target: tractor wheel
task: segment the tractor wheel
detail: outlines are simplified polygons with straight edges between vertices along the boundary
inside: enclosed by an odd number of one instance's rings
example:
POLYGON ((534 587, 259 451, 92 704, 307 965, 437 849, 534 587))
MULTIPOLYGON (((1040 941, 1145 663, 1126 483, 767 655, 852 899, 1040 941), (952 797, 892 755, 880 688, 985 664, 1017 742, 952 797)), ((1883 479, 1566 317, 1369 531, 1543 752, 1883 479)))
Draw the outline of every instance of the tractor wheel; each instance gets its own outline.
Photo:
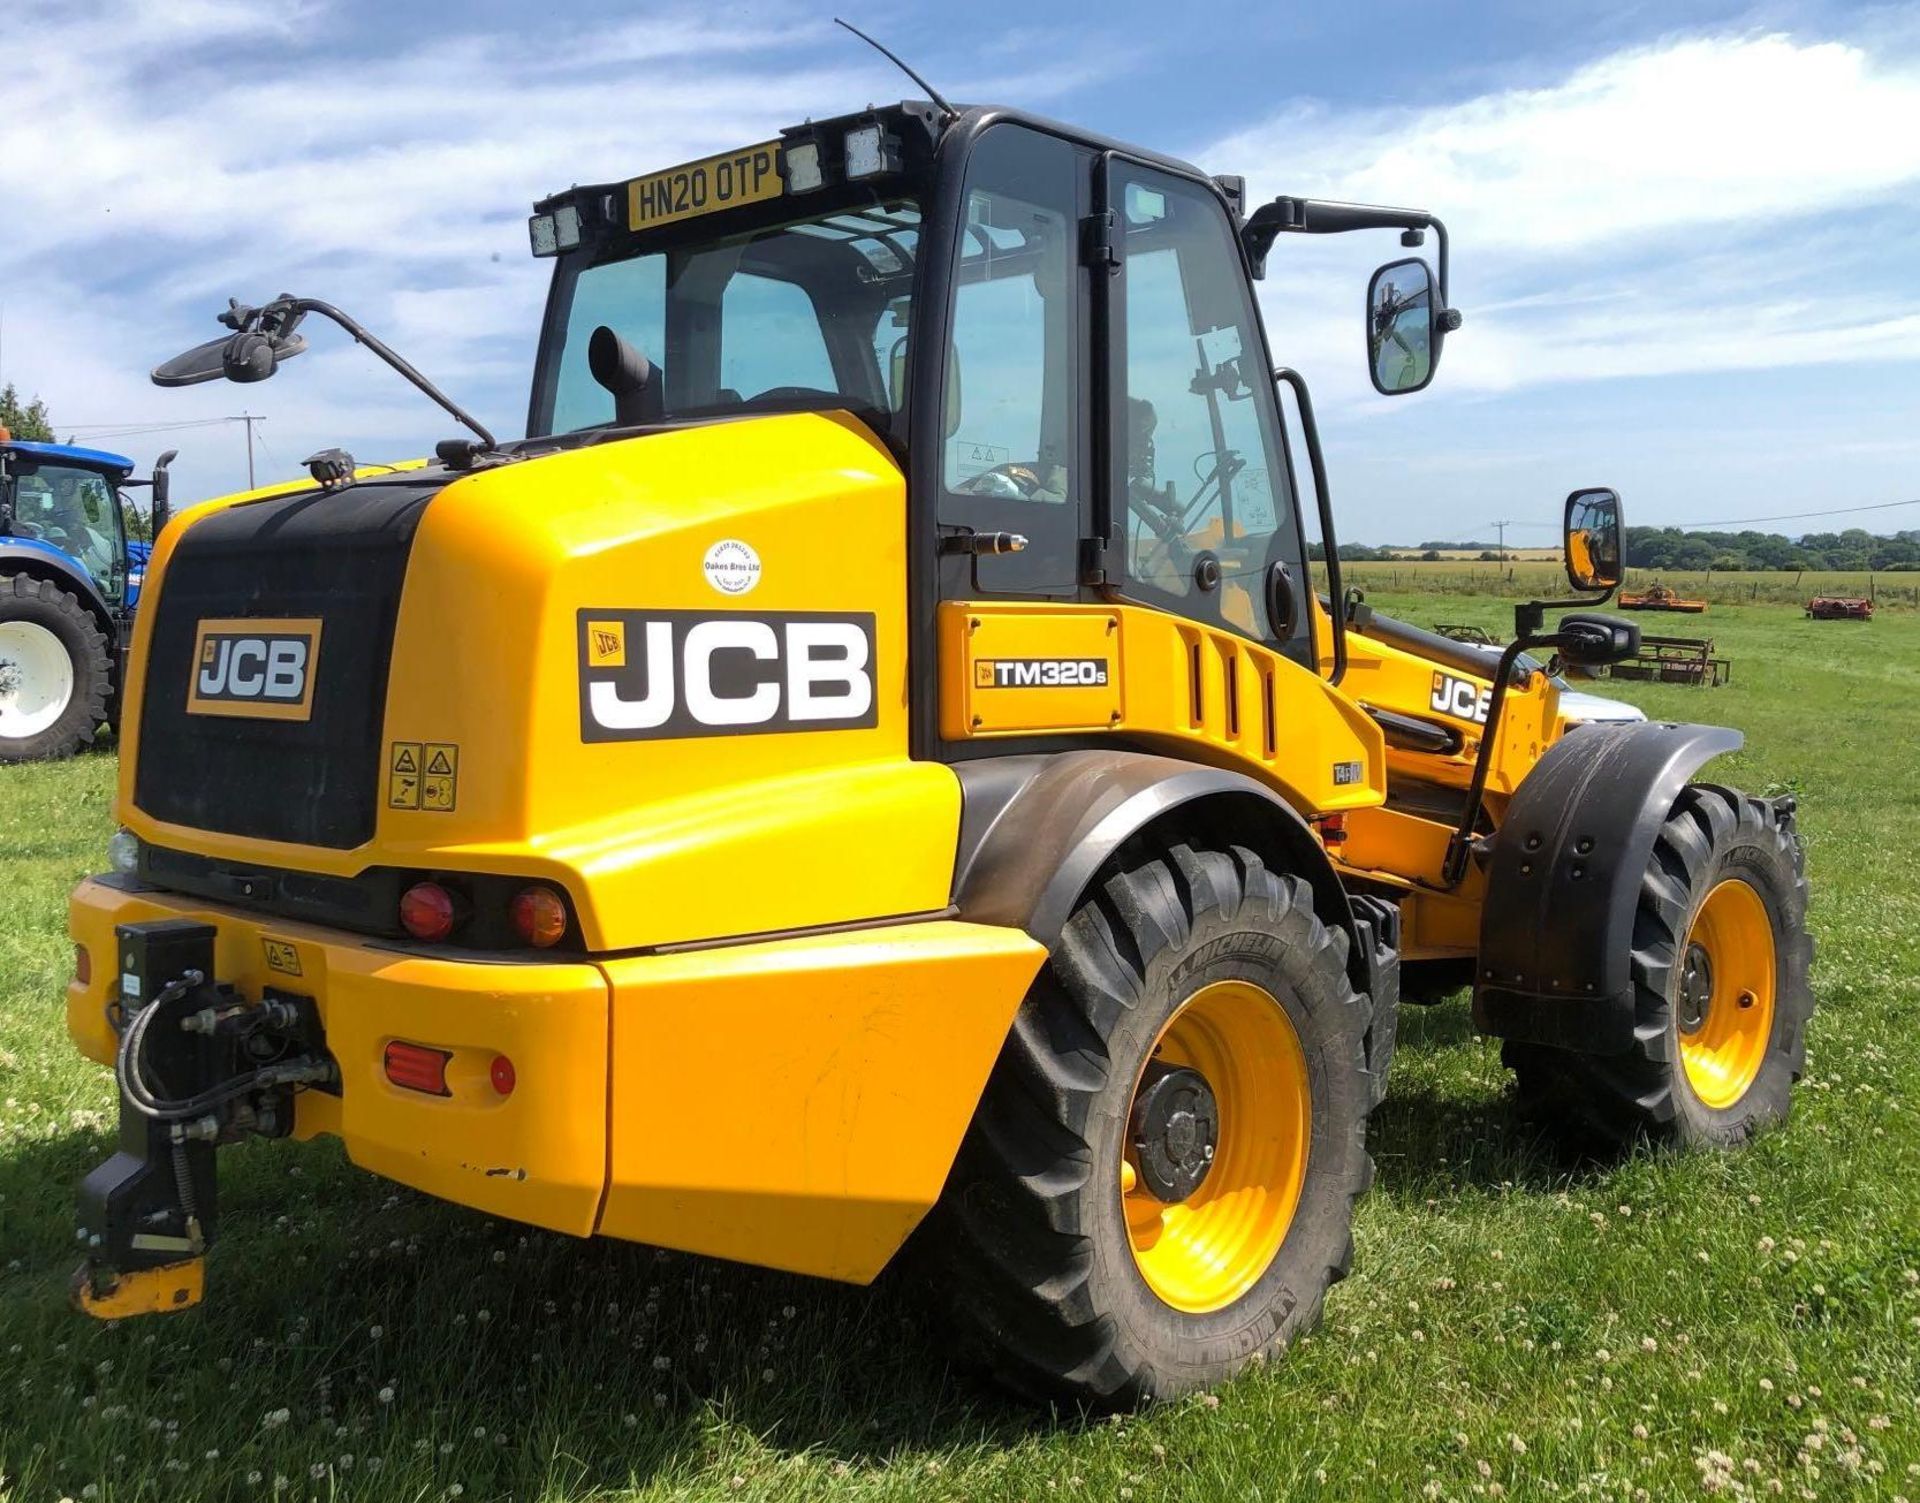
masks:
POLYGON ((1326 1289, 1348 1271, 1354 1203, 1372 1180, 1364 1136, 1373 1097, 1363 1047, 1371 1006, 1348 982, 1345 937, 1316 918, 1307 883, 1269 871, 1251 851, 1180 847, 1112 878, 1082 901, 1023 1005, 977 1111, 927 1238, 972 1356, 1003 1384, 1028 1397, 1112 1409, 1205 1387, 1282 1348, 1317 1321, 1326 1289))
POLYGON ((1733 1147, 1788 1116, 1791 1088, 1804 1066, 1804 1031, 1814 1004, 1807 977, 1813 946, 1805 928, 1804 860, 1789 800, 1768 801, 1709 784, 1683 791, 1663 827, 1642 880, 1633 933, 1631 967, 1636 1013, 1633 1047, 1621 1055, 1599 1056, 1509 1042, 1503 1056, 1517 1074, 1523 1104, 1613 1146, 1644 1136, 1690 1147, 1733 1147))
POLYGON ((0 762, 68 757, 91 740, 106 716, 110 674, 106 640, 90 612, 72 594, 47 581, 24 575, 0 575, 0 762))

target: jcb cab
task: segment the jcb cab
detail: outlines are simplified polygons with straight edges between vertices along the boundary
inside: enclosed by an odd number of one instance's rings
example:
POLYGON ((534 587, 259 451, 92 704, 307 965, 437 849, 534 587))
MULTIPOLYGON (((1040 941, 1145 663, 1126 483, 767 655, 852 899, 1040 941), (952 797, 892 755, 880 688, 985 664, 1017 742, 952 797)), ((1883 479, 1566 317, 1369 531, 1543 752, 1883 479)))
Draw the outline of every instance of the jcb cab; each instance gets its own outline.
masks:
MULTIPOLYGON (((159 539, 137 641, 113 865, 73 896, 72 1036, 119 1076, 123 1149, 84 1184, 82 1306, 107 1316, 194 1302, 216 1222, 215 1146, 243 1134, 337 1135, 366 1169, 495 1215, 849 1280, 870 1281, 918 1229, 986 1366, 1025 1393, 1118 1405, 1214 1382, 1305 1330, 1349 1260, 1352 1204, 1369 1184, 1366 1119, 1386 1088, 1402 982, 1462 966, 1526 1093, 1592 1131, 1724 1145, 1785 1114, 1808 1010, 1801 860, 1790 805, 1687 780, 1737 733, 1680 725, 1571 726, 1545 659, 1598 663, 1633 647, 1630 626, 1527 606, 1499 662, 1345 600, 1308 391, 1268 345, 1252 286, 1280 235, 1389 229, 1440 254, 1382 267, 1368 296, 1367 359, 1384 393, 1424 387, 1452 330, 1444 230, 1428 213, 1286 199, 1251 208, 1238 181, 1005 109, 910 104, 797 128, 733 154, 538 204, 530 237, 554 268, 524 441, 503 443, 337 309, 291 296, 223 315, 231 332, 161 368, 166 382, 270 376, 309 313, 341 321, 474 432, 399 470, 318 454, 313 480, 197 506, 159 539), (1328 557, 1324 595, 1307 563, 1309 490, 1328 557)), ((1572 585, 1591 602, 1618 582, 1618 498, 1586 490, 1568 505, 1572 585)))

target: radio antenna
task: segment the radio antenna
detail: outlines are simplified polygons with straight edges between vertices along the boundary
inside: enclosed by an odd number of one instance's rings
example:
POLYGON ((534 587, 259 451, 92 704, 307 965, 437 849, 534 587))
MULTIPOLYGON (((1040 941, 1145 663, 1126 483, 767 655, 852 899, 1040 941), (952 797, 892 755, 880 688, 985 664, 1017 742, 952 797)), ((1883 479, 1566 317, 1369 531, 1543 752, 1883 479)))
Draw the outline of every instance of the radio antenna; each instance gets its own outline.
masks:
POLYGON ((835 17, 834 22, 871 46, 895 65, 926 93, 929 98, 943 113, 949 121, 957 117, 959 112, 917 72, 892 51, 867 34, 843 19, 835 17))

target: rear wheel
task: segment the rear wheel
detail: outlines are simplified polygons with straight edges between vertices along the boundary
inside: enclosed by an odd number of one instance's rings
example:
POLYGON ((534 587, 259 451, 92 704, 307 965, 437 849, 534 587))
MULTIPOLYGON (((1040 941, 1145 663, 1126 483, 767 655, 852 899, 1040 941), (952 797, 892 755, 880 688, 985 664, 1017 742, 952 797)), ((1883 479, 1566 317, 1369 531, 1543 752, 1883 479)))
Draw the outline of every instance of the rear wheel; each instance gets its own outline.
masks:
POLYGON ((1363 1138, 1373 1096, 1363 1048, 1370 1006, 1348 983, 1345 941, 1316 918, 1307 884, 1269 871, 1253 853, 1180 847, 1112 878, 1082 903, 1019 1013, 926 1239, 975 1356, 1002 1382, 1027 1396, 1113 1408, 1204 1387, 1283 1347, 1317 1320, 1325 1289, 1347 1271, 1353 1203, 1372 1178, 1363 1138))
POLYGON ((73 595, 49 581, 18 575, 0 577, 0 762, 66 757, 91 740, 106 714, 110 673, 105 639, 91 614, 73 595))
POLYGON ((1804 1068, 1804 1030, 1814 1004, 1807 977, 1813 947, 1806 932, 1804 863, 1789 801, 1767 801, 1706 784, 1684 791, 1661 831, 1642 881, 1635 921, 1631 967, 1636 1012, 1633 1045, 1622 1055, 1594 1056, 1518 1042, 1506 1045, 1505 1060, 1517 1071, 1523 1101, 1542 1115, 1617 1144, 1644 1135, 1692 1146, 1733 1146, 1789 1114, 1791 1088, 1804 1068))

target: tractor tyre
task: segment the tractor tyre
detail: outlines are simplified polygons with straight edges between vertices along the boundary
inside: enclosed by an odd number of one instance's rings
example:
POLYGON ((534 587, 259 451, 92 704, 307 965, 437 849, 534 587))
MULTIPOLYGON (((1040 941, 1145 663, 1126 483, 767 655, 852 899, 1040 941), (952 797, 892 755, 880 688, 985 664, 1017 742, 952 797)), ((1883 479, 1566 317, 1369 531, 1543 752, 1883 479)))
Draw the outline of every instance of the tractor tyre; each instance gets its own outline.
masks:
POLYGON ((1019 1010, 925 1239, 962 1335, 962 1356, 1023 1397, 1098 1409, 1129 1407, 1209 1386, 1282 1349, 1317 1321, 1326 1289, 1349 1269, 1354 1203, 1372 1182, 1365 1138, 1373 1097, 1364 1049, 1371 1004, 1349 984, 1346 935, 1321 924, 1306 882, 1270 871, 1252 851, 1180 845, 1104 880, 1083 899, 1019 1010))
POLYGON ((1792 1088, 1804 1069, 1806 1026, 1815 1005, 1808 978, 1813 946, 1805 926, 1807 887, 1791 799, 1767 800, 1712 785, 1693 785, 1677 798, 1642 878, 1631 943, 1635 1021, 1632 1046, 1622 1054, 1601 1056, 1518 1042, 1506 1043, 1502 1057, 1516 1071, 1522 1107, 1590 1142, 1615 1149, 1643 1138, 1691 1147, 1735 1147, 1789 1114, 1792 1088))
POLYGON ((106 639, 93 616, 74 595, 52 582, 25 575, 0 575, 0 763, 69 757, 92 740, 107 714, 111 675, 106 639))

